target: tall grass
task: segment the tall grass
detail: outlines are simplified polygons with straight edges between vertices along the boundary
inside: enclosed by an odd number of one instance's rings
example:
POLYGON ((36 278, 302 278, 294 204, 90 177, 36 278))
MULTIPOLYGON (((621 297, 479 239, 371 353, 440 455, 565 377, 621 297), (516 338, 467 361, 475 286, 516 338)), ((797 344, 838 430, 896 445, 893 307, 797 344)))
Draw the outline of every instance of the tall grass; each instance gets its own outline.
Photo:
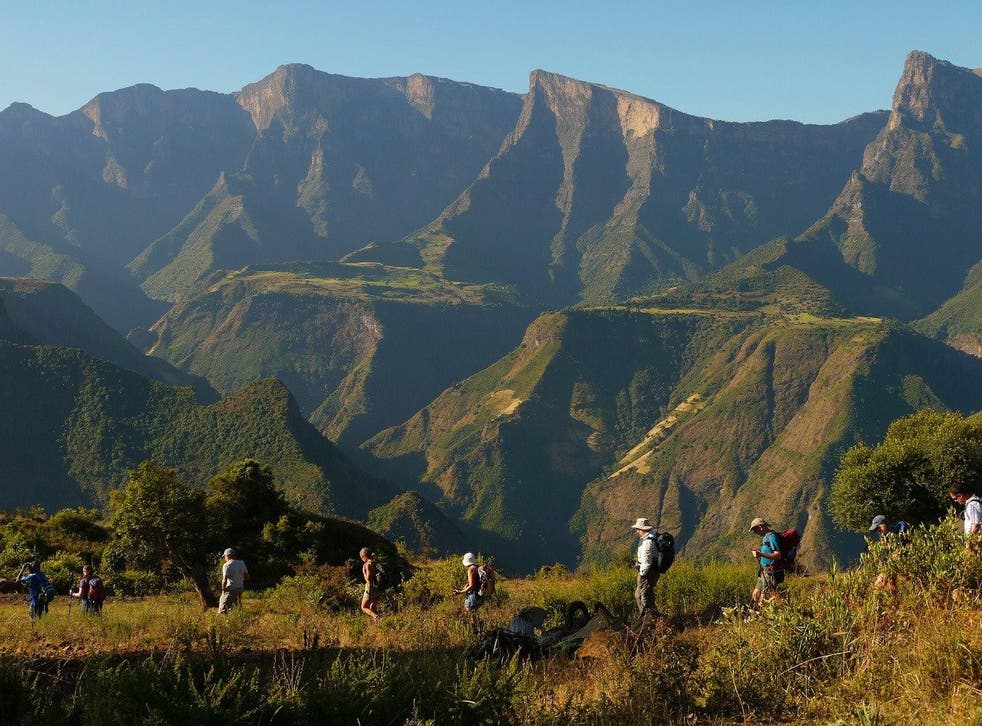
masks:
POLYGON ((504 626, 517 609, 532 604, 549 608, 555 625, 569 601, 600 603, 625 620, 633 620, 634 572, 627 567, 576 573, 553 567, 526 579, 499 579, 498 592, 472 622, 450 589, 461 582, 462 570, 455 559, 425 563, 401 593, 386 597, 381 622, 374 623, 357 611, 358 585, 327 583, 311 575, 289 578, 265 593, 246 592, 244 607, 228 616, 201 612, 190 595, 178 593, 141 600, 109 600, 102 618, 83 618, 61 598, 32 630, 21 598, 0 600, 0 722, 149 723, 529 723, 533 724, 759 722, 975 724, 982 722, 982 571, 960 533, 951 524, 916 531, 906 547, 873 545, 855 569, 788 582, 785 601, 754 613, 744 607, 754 580, 753 568, 722 564, 695 565, 681 559, 658 583, 658 604, 667 617, 640 635, 619 630, 597 633, 577 658, 487 662, 470 657, 480 630, 504 626))

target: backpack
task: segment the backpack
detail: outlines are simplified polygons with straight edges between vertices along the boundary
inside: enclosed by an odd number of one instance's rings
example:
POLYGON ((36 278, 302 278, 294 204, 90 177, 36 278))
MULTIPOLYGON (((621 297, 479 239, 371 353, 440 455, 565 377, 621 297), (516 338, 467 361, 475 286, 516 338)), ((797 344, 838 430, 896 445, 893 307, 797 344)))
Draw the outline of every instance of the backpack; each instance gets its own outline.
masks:
POLYGON ((797 550, 801 540, 801 536, 795 528, 789 528, 784 531, 777 534, 779 545, 779 550, 782 556, 780 561, 779 568, 788 574, 793 574, 799 571, 795 560, 797 554, 797 550))
POLYGON ((390 588, 393 584, 393 577, 387 565, 379 561, 374 561, 374 571, 372 587, 380 591, 384 591, 390 588))
POLYGON ((97 604, 101 604, 105 599, 105 589, 104 584, 101 578, 97 576, 94 576, 89 579, 89 586, 87 598, 90 603, 97 604))
POLYGON ((54 598, 56 593, 54 585, 51 583, 43 573, 39 573, 40 579, 40 597, 43 598, 43 602, 50 603, 54 598))
POLYGON ((657 556, 655 564, 657 571, 661 574, 666 573, 673 563, 675 558, 675 541, 673 535, 666 532, 656 534, 655 541, 655 545, 657 552, 657 556))
POLYGON ((486 564, 478 567, 478 572, 480 584, 478 591, 479 597, 487 597, 495 593, 496 583, 495 570, 491 564, 486 564))

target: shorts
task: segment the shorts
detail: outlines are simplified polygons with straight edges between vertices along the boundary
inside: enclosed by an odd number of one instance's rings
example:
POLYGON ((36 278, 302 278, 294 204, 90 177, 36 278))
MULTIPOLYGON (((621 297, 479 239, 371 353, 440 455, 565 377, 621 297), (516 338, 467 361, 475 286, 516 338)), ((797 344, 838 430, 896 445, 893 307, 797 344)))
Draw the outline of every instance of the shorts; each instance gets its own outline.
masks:
POLYGON ((477 592, 470 592, 465 599, 465 610, 476 610, 482 605, 483 599, 477 592))
POLYGON ((777 586, 783 582, 785 571, 766 568, 762 568, 759 573, 756 588, 763 592, 767 592, 776 590, 777 586))
POLYGON ((380 595, 380 591, 376 588, 366 585, 363 593, 362 600, 362 604, 373 602, 378 600, 380 595))

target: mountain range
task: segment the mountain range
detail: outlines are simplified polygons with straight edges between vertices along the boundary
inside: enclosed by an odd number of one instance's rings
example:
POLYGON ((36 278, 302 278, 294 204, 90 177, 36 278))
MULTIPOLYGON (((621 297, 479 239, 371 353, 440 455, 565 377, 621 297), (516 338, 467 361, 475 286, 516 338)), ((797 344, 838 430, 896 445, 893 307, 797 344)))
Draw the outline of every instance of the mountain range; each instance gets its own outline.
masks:
POLYGON ((877 441, 891 420, 922 407, 970 412, 982 409, 982 178, 982 76, 916 51, 907 56, 890 111, 874 111, 825 127, 786 121, 735 123, 695 117, 633 94, 536 70, 524 95, 419 75, 385 79, 346 78, 291 64, 232 95, 139 86, 101 95, 74 113, 55 119, 20 103, 0 112, 0 276, 0 328, 0 359, 9 373, 0 399, 20 420, 46 401, 38 427, 7 431, 18 484, 1 491, 0 505, 97 502, 141 456, 154 456, 199 480, 236 456, 267 457, 284 489, 325 511, 363 520, 416 546, 438 550, 484 548, 514 568, 615 562, 632 543, 625 523, 643 515, 676 534, 686 556, 735 556, 745 548, 746 519, 760 515, 803 531, 803 559, 816 567, 856 553, 860 541, 834 529, 823 507, 838 455, 855 441, 877 441))

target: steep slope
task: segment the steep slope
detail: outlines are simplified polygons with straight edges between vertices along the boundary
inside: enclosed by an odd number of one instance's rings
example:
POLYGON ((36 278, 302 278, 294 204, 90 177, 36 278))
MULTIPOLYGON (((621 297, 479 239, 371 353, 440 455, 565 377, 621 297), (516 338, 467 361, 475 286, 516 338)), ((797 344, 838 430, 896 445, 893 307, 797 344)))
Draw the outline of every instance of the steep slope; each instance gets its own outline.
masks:
POLYGON ((924 318, 914 322, 913 327, 923 333, 943 340, 953 347, 978 357, 982 358, 982 261, 970 270, 962 290, 937 310, 924 318))
POLYGON ((350 257, 424 266, 453 280, 506 282, 547 305, 618 299, 659 288, 672 280, 693 280, 775 236, 803 228, 827 207, 885 120, 882 114, 868 114, 827 128, 782 121, 745 124, 720 122, 686 115, 649 99, 535 70, 517 126, 475 182, 427 228, 395 245, 374 245, 350 257))
POLYGON ((454 284, 415 269, 323 263, 246 269, 226 276, 203 294, 178 305, 155 325, 156 342, 150 350, 184 369, 207 378, 224 394, 258 377, 277 376, 295 393, 302 409, 328 437, 352 448, 382 429, 404 420, 446 387, 489 364, 512 348, 534 313, 514 305, 508 292, 488 286, 454 284))
POLYGON ((624 441, 640 437, 664 412, 674 387, 699 355, 714 349, 754 317, 736 314, 652 314, 611 309, 544 314, 530 326, 521 345, 494 365, 447 390, 404 424, 379 434, 364 445, 379 461, 380 471, 406 481, 416 478, 424 483, 423 493, 474 531, 475 546, 487 547, 511 566, 530 569, 544 562, 575 564, 580 549, 568 526, 585 485, 607 467, 624 441))
POLYGON ((521 102, 520 97, 497 90, 418 75, 406 78, 362 79, 325 74, 303 65, 288 65, 237 93, 236 100, 252 119, 257 136, 235 179, 223 178, 180 225, 155 242, 129 266, 154 296, 174 300, 198 289, 197 282, 218 269, 237 269, 247 264, 337 258, 370 241, 400 238, 430 220, 471 181, 513 125, 521 102))
POLYGON ((674 531, 687 556, 744 556, 748 542, 746 529, 751 518, 760 515, 781 526, 797 526, 803 534, 802 560, 810 565, 827 566, 833 557, 851 558, 862 545, 861 539, 835 534, 823 504, 838 456, 855 441, 877 441, 892 420, 925 406, 969 412, 982 408, 982 362, 933 341, 873 319, 806 319, 762 326, 736 336, 703 366, 692 369, 672 394, 697 396, 700 404, 663 437, 639 444, 631 459, 587 487, 575 521, 587 561, 604 561, 625 545, 624 523, 641 509, 661 527, 674 531))
POLYGON ((257 381, 223 401, 203 407, 188 388, 174 388, 93 358, 76 349, 30 344, 3 313, 0 317, 0 329, 15 334, 0 341, 0 398, 4 403, 4 416, 0 417, 0 452, 7 472, 0 490, 0 509, 40 505, 52 509, 80 504, 105 503, 107 491, 120 483, 125 472, 147 457, 177 468, 192 481, 203 482, 233 461, 251 456, 269 464, 289 497, 316 511, 365 518, 369 510, 388 501, 396 493, 391 485, 366 475, 353 466, 304 419, 290 393, 278 381, 257 381))
POLYGON ((406 492, 397 496, 390 502, 369 512, 367 523, 371 529, 394 542, 401 542, 414 551, 434 556, 443 556, 466 551, 472 546, 455 523, 441 512, 430 502, 415 492, 406 492))
POLYGON ((126 369, 168 384, 191 386, 201 402, 211 402, 218 397, 207 382, 200 378, 179 371, 164 360, 144 355, 104 322, 73 293, 61 285, 33 279, 0 278, 0 296, 11 322, 29 335, 31 339, 46 345, 80 348, 90 356, 102 359, 126 369))
POLYGON ((522 100, 515 94, 424 76, 370 80, 328 75, 304 66, 285 66, 237 94, 219 94, 191 89, 166 91, 144 84, 100 95, 77 111, 57 119, 20 103, 0 111, 0 275, 41 277, 65 283, 121 331, 154 320, 160 312, 136 285, 174 262, 186 250, 189 257, 147 287, 153 294, 173 298, 221 264, 233 269, 262 260, 330 259, 374 239, 399 238, 438 214, 473 178, 513 125, 522 100), (214 218, 203 227, 199 218, 225 181, 223 175, 242 175, 241 190, 227 195, 243 207, 257 238, 242 248, 237 219, 214 218))
POLYGON ((0 265, 0 274, 45 276, 77 291, 106 319, 122 330, 154 316, 154 309, 122 268, 136 254, 178 222, 213 183, 223 168, 239 169, 255 135, 249 117, 230 96, 193 90, 163 91, 147 84, 100 95, 71 115, 55 118, 18 103, 0 113, 0 210, 32 244, 9 251, 24 270, 0 265), (51 266, 44 261, 63 256, 77 272, 51 266))
POLYGON ((919 52, 910 53, 895 93, 889 122, 864 153, 862 166, 855 171, 828 212, 784 250, 778 250, 768 265, 792 265, 832 290, 853 310, 910 320, 929 314, 959 292, 968 271, 982 258, 982 207, 979 203, 982 171, 982 76, 919 52))

